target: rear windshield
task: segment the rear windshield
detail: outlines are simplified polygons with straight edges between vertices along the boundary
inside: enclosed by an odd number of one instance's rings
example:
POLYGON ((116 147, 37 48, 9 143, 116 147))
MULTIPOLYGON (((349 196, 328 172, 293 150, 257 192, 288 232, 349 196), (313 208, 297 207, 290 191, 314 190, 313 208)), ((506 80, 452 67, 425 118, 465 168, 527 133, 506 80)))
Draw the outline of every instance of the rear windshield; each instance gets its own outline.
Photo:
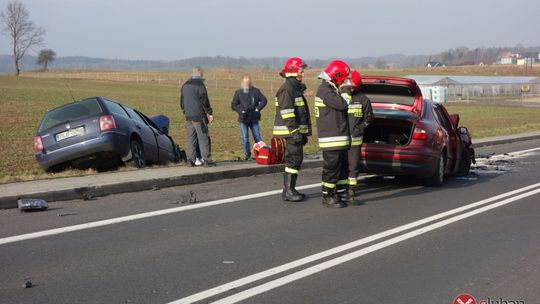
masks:
POLYGON ((60 124, 84 118, 90 116, 98 115, 102 113, 101 107, 97 99, 91 98, 78 102, 72 103, 50 111, 46 113, 44 118, 39 127, 38 132, 44 131, 53 127, 60 124))
POLYGON ((379 103, 399 104, 406 105, 413 105, 415 100, 416 92, 412 89, 406 86, 395 85, 391 84, 373 84, 363 84, 361 87, 361 91, 365 93, 369 97, 372 102, 379 103))

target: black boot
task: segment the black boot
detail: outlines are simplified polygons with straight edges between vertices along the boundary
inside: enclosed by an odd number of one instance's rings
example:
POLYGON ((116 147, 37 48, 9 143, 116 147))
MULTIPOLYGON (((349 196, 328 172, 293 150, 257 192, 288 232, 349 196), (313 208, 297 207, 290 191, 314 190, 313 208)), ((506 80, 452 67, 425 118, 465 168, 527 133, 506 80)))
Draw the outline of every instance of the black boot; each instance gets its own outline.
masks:
POLYGON ((336 188, 336 192, 338 197, 341 202, 348 203, 347 196, 347 185, 337 185, 336 188))
POLYGON ((354 188, 356 188, 352 185, 349 185, 347 191, 347 197, 346 201, 348 204, 357 205, 363 205, 363 202, 362 202, 355 197, 355 192, 354 188))
POLYGON ((341 201, 337 193, 334 188, 328 188, 323 186, 322 190, 323 198, 322 204, 326 207, 339 208, 343 208, 347 207, 347 204, 341 201))
POLYGON ((290 182, 289 186, 290 192, 294 194, 294 195, 298 195, 302 197, 302 200, 304 200, 306 196, 305 194, 301 193, 296 190, 296 186, 298 175, 299 174, 291 174, 290 177, 290 182))
POLYGON ((282 196, 283 201, 291 201, 296 202, 304 200, 304 196, 297 192, 294 188, 296 181, 297 176, 294 174, 284 173, 284 182, 282 196))

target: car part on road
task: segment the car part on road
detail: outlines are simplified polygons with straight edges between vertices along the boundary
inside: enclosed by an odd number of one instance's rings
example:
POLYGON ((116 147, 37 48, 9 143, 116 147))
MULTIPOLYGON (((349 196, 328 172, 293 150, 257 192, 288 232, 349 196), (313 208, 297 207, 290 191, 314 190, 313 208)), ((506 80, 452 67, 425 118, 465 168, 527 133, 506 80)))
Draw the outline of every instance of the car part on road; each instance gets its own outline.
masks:
POLYGON ((19 199, 18 202, 18 208, 22 211, 35 211, 44 210, 48 209, 48 204, 45 200, 41 199, 29 198, 25 198, 27 199, 19 199))
POLYGON ((64 213, 62 213, 56 214, 60 217, 73 215, 77 215, 79 213, 75 212, 68 212, 64 213))

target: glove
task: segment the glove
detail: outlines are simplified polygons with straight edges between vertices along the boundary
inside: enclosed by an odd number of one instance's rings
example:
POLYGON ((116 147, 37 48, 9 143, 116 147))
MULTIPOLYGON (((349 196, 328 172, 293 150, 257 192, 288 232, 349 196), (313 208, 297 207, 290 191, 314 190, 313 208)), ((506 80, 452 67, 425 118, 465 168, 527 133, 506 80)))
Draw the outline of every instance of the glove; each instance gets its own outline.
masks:
POLYGON ((302 145, 305 146, 308 142, 308 137, 304 135, 302 135, 303 137, 302 145))
POLYGON ((341 97, 345 100, 347 104, 351 104, 350 103, 352 99, 352 87, 347 85, 348 86, 341 86, 339 90, 340 92, 341 97))

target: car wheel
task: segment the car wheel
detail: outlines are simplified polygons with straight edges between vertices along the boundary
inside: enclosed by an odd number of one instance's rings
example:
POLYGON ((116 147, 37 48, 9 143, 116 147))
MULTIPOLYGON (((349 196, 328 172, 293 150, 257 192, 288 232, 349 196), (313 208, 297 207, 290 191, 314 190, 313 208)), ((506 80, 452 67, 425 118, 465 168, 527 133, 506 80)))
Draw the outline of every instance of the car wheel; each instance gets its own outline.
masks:
POLYGON ((469 148, 467 148, 463 150, 462 154, 462 158, 460 162, 458 173, 459 176, 465 176, 469 175, 470 170, 472 161, 472 157, 471 152, 469 148))
POLYGON ((439 158, 438 164, 434 174, 430 177, 427 180, 427 185, 433 187, 439 187, 443 185, 444 181, 444 177, 446 158, 442 154, 439 158))
POLYGON ((131 141, 130 146, 132 158, 129 162, 129 164, 135 167, 140 168, 144 168, 146 165, 146 161, 145 156, 144 149, 140 141, 134 139, 134 140, 131 141))

